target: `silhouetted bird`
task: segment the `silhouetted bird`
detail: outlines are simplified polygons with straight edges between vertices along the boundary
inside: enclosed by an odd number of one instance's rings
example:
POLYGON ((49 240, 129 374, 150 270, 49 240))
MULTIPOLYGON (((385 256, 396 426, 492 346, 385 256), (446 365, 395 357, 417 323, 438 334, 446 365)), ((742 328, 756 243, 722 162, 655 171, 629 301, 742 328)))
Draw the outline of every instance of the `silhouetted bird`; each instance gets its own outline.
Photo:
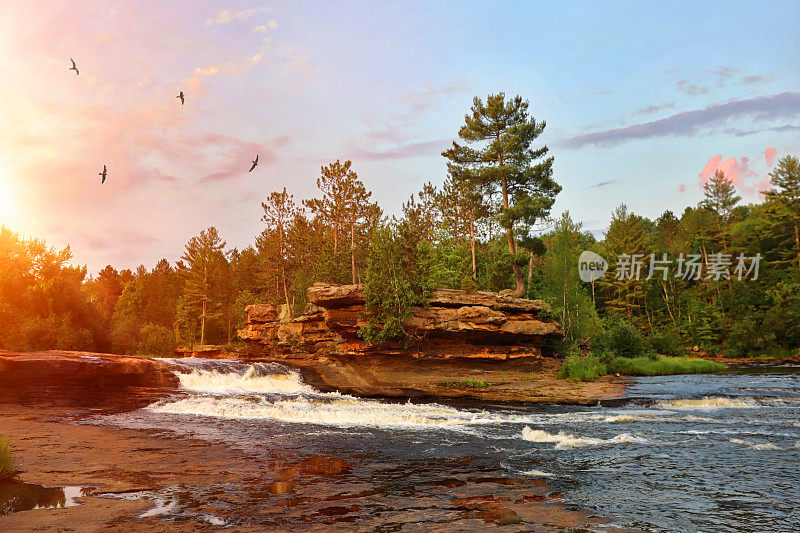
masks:
POLYGON ((103 170, 103 172, 98 174, 98 175, 102 176, 102 180, 101 183, 102 185, 105 181, 107 176, 107 172, 106 165, 104 165, 103 170))
POLYGON ((181 105, 185 104, 184 103, 184 100, 185 96, 183 92, 181 90, 178 96, 175 97, 178 98, 181 100, 181 105))
POLYGON ((252 171, 258 164, 258 154, 253 162, 252 160, 252 166, 248 172, 252 172, 252 171))
POLYGON ((74 70, 76 73, 76 75, 79 75, 79 71, 74 60, 71 57, 70 59, 72 63, 72 67, 68 70, 74 70))

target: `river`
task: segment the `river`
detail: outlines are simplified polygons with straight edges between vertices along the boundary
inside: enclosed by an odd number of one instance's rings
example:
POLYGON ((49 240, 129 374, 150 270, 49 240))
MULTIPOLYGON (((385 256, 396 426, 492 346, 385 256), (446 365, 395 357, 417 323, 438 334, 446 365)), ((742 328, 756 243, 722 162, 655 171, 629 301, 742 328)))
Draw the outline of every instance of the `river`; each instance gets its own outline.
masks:
MULTIPOLYGON (((350 510, 359 516, 379 516, 382 507, 426 509, 427 516, 447 507, 423 502, 443 497, 422 487, 467 475, 526 480, 545 480, 549 490, 563 494, 565 505, 589 510, 612 519, 614 525, 650 531, 798 531, 800 520, 800 367, 735 369, 722 374, 639 378, 629 385, 626 398, 619 406, 548 406, 480 409, 432 404, 391 403, 317 391, 304 383, 298 374, 281 365, 198 359, 170 361, 181 379, 182 393, 131 412, 97 417, 91 422, 166 431, 245 449, 265 461, 282 457, 336 456, 353 465, 351 484, 357 481, 373 493, 373 506, 350 510)), ((163 495, 153 500, 154 509, 169 518, 190 512, 177 498, 163 495)), ((248 514, 244 513, 232 523, 246 523, 248 514)))

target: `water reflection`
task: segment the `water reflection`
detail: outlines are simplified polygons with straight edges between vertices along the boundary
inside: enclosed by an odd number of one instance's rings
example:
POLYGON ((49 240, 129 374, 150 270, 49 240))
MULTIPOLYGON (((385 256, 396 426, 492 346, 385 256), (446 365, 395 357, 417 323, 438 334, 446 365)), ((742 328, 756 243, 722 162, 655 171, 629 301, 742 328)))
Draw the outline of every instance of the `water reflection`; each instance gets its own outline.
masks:
POLYGON ((69 507, 78 505, 76 499, 87 494, 90 488, 77 486, 57 487, 47 487, 36 484, 7 481, 2 481, 0 485, 0 516, 27 510, 36 509, 69 507))

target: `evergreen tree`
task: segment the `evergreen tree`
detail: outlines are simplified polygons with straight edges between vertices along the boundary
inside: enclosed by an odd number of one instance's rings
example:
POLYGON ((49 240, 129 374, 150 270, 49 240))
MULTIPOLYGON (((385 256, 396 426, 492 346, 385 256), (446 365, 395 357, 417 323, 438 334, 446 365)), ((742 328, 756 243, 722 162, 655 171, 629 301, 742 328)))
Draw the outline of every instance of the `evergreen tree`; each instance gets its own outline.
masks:
POLYGON ((700 204, 714 213, 716 221, 717 231, 717 237, 722 243, 723 251, 727 251, 728 229, 728 224, 732 213, 736 205, 742 198, 736 194, 736 190, 731 179, 727 178, 722 170, 717 170, 703 186, 704 199, 700 204))
POLYGON ((533 225, 537 220, 547 216, 561 187, 552 178, 553 157, 547 157, 548 150, 546 146, 536 149, 530 147, 545 129, 545 122, 537 122, 528 114, 529 103, 519 96, 506 100, 504 92, 488 96, 485 104, 478 96, 474 99, 470 114, 465 115, 465 125, 459 129, 459 138, 474 148, 454 142, 452 148, 441 153, 449 160, 448 168, 462 176, 477 188, 489 194, 499 191, 502 199, 502 207, 497 220, 505 230, 509 253, 515 258, 512 265, 516 286, 514 295, 521 297, 525 295, 525 285, 517 254, 517 242, 514 229, 518 225, 533 225))
POLYGON ((181 258, 185 263, 186 267, 184 271, 186 282, 183 295, 187 307, 195 311, 200 320, 200 344, 204 344, 207 322, 220 316, 221 300, 217 289, 221 274, 221 267, 227 264, 223 253, 223 249, 226 243, 221 239, 216 228, 211 227, 206 230, 201 231, 200 235, 191 239, 185 246, 185 251, 181 258))
POLYGON ((770 173, 772 190, 762 191, 767 200, 767 205, 769 216, 769 228, 772 233, 778 235, 787 235, 783 228, 788 225, 794 233, 789 238, 793 237, 794 256, 800 268, 800 158, 793 156, 785 156, 780 160, 776 169, 770 173))
POLYGON ((289 262, 287 251, 286 233, 288 228, 298 211, 293 199, 293 195, 287 194, 285 186, 282 192, 274 192, 269 195, 266 202, 261 202, 264 213, 262 220, 266 223, 268 231, 278 238, 271 258, 277 266, 277 281, 283 292, 285 303, 290 314, 292 306, 290 302, 288 284, 287 269, 289 262))

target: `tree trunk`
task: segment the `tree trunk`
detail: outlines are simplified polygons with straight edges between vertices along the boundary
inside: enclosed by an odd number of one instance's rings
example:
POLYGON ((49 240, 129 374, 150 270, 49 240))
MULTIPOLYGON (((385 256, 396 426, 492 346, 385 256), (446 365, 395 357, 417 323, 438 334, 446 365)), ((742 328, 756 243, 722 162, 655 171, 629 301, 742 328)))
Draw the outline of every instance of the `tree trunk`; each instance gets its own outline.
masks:
POLYGON ((339 223, 337 219, 335 222, 334 220, 334 256, 336 256, 338 249, 338 241, 339 223))
POLYGON ((476 263, 475 241, 474 222, 474 216, 471 212, 470 217, 470 237, 471 253, 472 267, 473 279, 477 280, 476 263))
POLYGON ((534 255, 532 251, 531 250, 530 254, 528 267, 527 280, 528 285, 529 287, 531 282, 533 273, 534 255))
POLYGON ((354 230, 355 220, 351 224, 351 230, 350 234, 351 240, 350 244, 351 252, 351 263, 352 283, 356 285, 355 253, 354 230))
POLYGON ((204 333, 205 323, 206 317, 207 303, 204 299, 202 303, 201 326, 201 335, 200 344, 203 345, 204 343, 204 333))
MULTIPOLYGON (((515 280, 516 287, 513 293, 515 297, 520 298, 524 297, 526 292, 524 280, 520 266, 514 261, 512 264, 515 280)), ((513 228, 510 222, 506 227, 507 238, 510 253, 516 260, 516 247, 513 234, 513 228)), ((507 183, 504 176, 502 180, 503 190, 504 209, 509 209, 507 183)))
POLYGON ((797 253, 798 266, 800 267, 800 232, 799 230, 797 221, 795 221, 794 227, 795 233, 795 237, 797 253))

